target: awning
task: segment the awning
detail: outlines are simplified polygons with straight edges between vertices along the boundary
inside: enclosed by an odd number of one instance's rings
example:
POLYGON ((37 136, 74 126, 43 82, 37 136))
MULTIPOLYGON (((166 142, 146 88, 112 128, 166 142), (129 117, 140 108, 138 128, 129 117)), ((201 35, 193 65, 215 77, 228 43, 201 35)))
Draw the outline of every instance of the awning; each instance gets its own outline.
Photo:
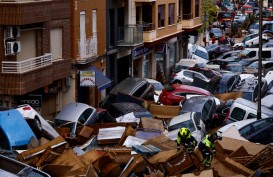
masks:
POLYGON ((95 71, 95 84, 97 87, 99 91, 101 91, 111 86, 112 82, 110 79, 109 79, 101 72, 94 66, 90 66, 86 71, 95 71))

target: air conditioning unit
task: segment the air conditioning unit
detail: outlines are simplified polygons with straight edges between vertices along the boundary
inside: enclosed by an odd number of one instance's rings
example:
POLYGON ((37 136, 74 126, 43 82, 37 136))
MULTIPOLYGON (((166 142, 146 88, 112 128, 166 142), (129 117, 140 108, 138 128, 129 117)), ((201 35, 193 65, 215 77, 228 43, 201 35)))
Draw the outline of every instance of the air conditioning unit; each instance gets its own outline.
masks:
POLYGON ((21 50, 21 43, 19 41, 15 41, 13 42, 7 42, 6 45, 6 55, 13 55, 20 52, 21 50))
POLYGON ((20 26, 7 26, 5 30, 5 38, 8 39, 12 39, 20 36, 20 26))

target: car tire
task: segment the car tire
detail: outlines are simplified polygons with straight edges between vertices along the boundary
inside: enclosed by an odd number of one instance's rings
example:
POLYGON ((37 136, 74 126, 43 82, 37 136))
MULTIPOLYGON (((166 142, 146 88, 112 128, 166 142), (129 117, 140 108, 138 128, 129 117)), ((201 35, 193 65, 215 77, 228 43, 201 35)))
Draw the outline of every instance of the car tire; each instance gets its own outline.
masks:
POLYGON ((41 122, 36 118, 30 123, 32 124, 30 124, 32 131, 33 129, 34 134, 36 135, 38 139, 42 136, 43 129, 42 128, 41 122))

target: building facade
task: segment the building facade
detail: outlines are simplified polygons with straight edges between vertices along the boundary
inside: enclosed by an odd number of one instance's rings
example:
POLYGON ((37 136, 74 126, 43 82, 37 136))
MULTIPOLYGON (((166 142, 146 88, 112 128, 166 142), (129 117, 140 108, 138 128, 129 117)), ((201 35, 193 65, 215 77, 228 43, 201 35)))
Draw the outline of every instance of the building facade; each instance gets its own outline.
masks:
POLYGON ((73 66, 73 78, 76 78, 73 81, 73 85, 75 96, 75 101, 85 103, 94 107, 99 107, 98 103, 105 97, 106 93, 105 89, 111 85, 111 80, 105 77, 106 73, 106 61, 105 57, 106 51, 106 16, 105 12, 106 2, 105 0, 96 1, 90 0, 85 1, 72 1, 71 12, 72 12, 71 47, 71 51, 73 66), (94 84, 83 84, 83 73, 94 73, 94 84))
POLYGON ((168 83, 170 75, 176 62, 187 56, 187 47, 189 35, 197 35, 197 29, 202 26, 201 19, 201 13, 200 9, 201 5, 201 0, 192 0, 188 1, 182 0, 177 1, 173 0, 166 1, 164 0, 116 0, 107 2, 106 10, 107 45, 106 44, 107 76, 113 81, 114 85, 120 82, 128 76, 157 79, 163 83, 168 83))
POLYGON ((70 1, 65 0, 49 1, 22 1, 18 0, 10 1, 0 0, 0 40, 4 41, 0 46, 0 106, 5 107, 14 107, 14 106, 27 103, 36 108, 41 113, 46 113, 45 117, 49 119, 55 116, 55 114, 66 101, 67 97, 66 95, 70 88, 71 69, 70 40, 70 19, 71 15, 70 6, 70 1))

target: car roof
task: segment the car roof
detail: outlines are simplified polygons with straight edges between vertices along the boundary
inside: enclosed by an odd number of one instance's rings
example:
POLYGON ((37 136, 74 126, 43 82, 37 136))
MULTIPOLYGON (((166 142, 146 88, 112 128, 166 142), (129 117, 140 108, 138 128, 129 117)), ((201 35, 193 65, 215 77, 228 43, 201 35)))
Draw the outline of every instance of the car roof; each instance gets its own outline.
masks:
POLYGON ((154 79, 147 78, 143 78, 150 83, 160 83, 160 82, 154 79))
POLYGON ((138 88, 141 85, 143 85, 148 82, 143 78, 131 77, 129 77, 125 79, 114 87, 110 92, 112 94, 118 95, 116 94, 119 92, 120 92, 131 95, 135 90, 137 86, 138 88))
POLYGON ((261 99, 261 104, 264 106, 268 107, 272 107, 273 105, 273 100, 272 102, 273 98, 273 94, 270 94, 266 96, 261 99))
MULTIPOLYGON (((233 104, 239 103, 246 106, 251 108, 255 110, 257 110, 257 105, 256 103, 243 98, 237 98, 234 102, 233 104)), ((273 115, 273 111, 268 108, 264 106, 261 106, 262 113, 268 115, 273 115)))
POLYGON ((208 91, 204 89, 197 87, 188 85, 174 84, 172 86, 174 89, 174 91, 178 91, 181 90, 185 92, 203 92, 205 94, 210 95, 212 94, 208 91))
POLYGON ((86 104, 77 102, 72 102, 68 104, 60 111, 60 112, 56 117, 55 119, 58 120, 63 120, 67 121, 76 122, 80 116, 86 109, 90 108, 94 110, 95 112, 95 108, 92 107, 86 104))
POLYGON ((182 122, 186 121, 191 119, 191 116, 192 112, 189 112, 182 114, 172 118, 170 121, 169 126, 171 126, 179 123, 182 122))
POLYGON ((215 98, 214 100, 213 96, 195 96, 197 97, 192 97, 186 100, 183 104, 181 110, 181 112, 193 112, 200 113, 202 111, 203 107, 203 105, 209 100, 213 100, 211 101, 215 102, 215 98))

